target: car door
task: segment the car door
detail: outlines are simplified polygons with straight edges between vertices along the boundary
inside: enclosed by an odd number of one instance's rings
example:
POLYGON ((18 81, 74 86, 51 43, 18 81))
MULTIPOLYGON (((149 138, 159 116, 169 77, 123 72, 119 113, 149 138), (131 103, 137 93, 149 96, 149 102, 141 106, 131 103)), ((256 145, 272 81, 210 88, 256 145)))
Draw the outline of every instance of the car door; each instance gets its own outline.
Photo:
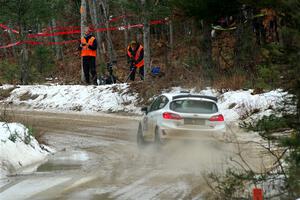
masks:
POLYGON ((160 98, 160 101, 157 103, 159 103, 158 108, 154 111, 152 115, 153 131, 155 130, 156 126, 160 126, 163 116, 163 112, 167 111, 164 108, 167 104, 169 101, 167 97, 162 95, 160 98))
POLYGON ((155 119, 156 113, 159 108, 159 106, 161 102, 162 97, 160 96, 153 101, 149 108, 149 110, 146 117, 147 118, 147 122, 146 127, 147 125, 147 131, 145 135, 146 138, 152 139, 153 137, 153 136, 155 125, 156 120, 155 119))

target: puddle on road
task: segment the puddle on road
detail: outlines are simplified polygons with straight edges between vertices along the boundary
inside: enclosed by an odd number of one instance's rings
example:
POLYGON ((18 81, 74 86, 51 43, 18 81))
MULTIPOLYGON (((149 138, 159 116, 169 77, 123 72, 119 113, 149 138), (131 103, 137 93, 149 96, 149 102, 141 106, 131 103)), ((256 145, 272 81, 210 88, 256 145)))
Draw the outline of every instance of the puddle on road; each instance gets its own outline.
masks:
POLYGON ((41 172, 56 171, 69 170, 73 170, 80 169, 82 165, 80 164, 74 164, 62 163, 58 163, 48 162, 38 167, 37 172, 41 172))
POLYGON ((59 171, 70 170, 74 170, 81 169, 84 162, 87 162, 85 161, 89 160, 89 156, 86 152, 82 151, 68 151, 66 152, 59 152, 54 155, 49 161, 41 165, 37 168, 37 172, 59 171))

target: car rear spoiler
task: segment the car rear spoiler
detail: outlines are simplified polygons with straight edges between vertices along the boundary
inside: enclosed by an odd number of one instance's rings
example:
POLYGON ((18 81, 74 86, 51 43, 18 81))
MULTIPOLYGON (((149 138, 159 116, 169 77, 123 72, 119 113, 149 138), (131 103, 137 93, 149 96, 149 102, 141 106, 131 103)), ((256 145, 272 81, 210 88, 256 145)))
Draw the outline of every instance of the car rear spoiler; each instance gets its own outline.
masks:
POLYGON ((172 100, 173 100, 181 98, 186 98, 190 97, 195 98, 203 98, 215 101, 216 102, 217 102, 217 98, 212 96, 199 95, 185 94, 183 95, 178 95, 173 97, 172 100))

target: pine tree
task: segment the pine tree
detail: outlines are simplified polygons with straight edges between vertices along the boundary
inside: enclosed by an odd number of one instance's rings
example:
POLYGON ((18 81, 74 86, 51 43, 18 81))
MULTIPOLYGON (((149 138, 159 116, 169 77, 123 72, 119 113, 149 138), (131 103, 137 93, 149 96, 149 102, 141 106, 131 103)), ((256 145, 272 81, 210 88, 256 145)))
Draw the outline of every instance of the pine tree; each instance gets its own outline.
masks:
POLYGON ((283 88, 286 91, 293 95, 284 103, 283 108, 274 110, 282 117, 271 115, 260 120, 255 128, 255 130, 260 132, 260 134, 269 139, 278 141, 281 147, 287 148, 287 154, 285 160, 288 165, 284 170, 286 174, 284 196, 285 199, 297 199, 300 195, 300 75, 300 64, 299 60, 300 50, 300 2, 296 0, 287 0, 277 1, 262 1, 256 5, 260 8, 267 5, 275 9, 280 20, 280 27, 281 39, 280 43, 274 44, 267 44, 262 47, 267 53, 264 61, 264 68, 268 69, 274 75, 276 74, 277 78, 268 76, 268 79, 273 78, 274 82, 272 86, 283 88), (290 134, 286 137, 272 137, 273 133, 283 129, 290 129, 290 134))
MULTIPOLYGON (((1 0, 0 3, 1 4, 0 23, 9 20, 11 23, 13 25, 19 29, 19 41, 25 41, 26 37, 30 30, 35 31, 38 30, 31 30, 38 24, 48 23, 51 17, 54 12, 50 9, 56 1, 54 0, 45 1, 43 0, 1 0)), ((29 54, 27 44, 24 42, 18 50, 19 58, 20 74, 21 84, 28 84, 29 76, 30 76, 29 71, 29 54)))

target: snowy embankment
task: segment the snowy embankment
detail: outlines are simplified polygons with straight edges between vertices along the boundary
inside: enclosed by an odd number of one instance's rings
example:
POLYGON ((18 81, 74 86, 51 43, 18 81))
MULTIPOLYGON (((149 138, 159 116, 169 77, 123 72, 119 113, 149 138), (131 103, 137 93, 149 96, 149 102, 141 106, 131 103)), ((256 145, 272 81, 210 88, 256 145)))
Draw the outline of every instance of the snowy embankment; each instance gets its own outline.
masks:
MULTIPOLYGON (((232 123, 251 118, 251 120, 255 120, 260 118, 265 115, 269 115, 272 114, 272 110, 281 106, 286 97, 287 93, 279 89, 264 93, 260 94, 253 94, 253 90, 245 90, 231 91, 220 93, 213 89, 207 89, 197 92, 192 89, 191 92, 197 94, 203 95, 214 96, 218 98, 218 102, 217 103, 221 113, 223 114, 226 122, 232 123)), ((173 88, 171 92, 180 92, 181 88, 173 88)))
MULTIPOLYGON (((4 101, 13 103, 15 105, 21 105, 32 109, 41 110, 64 111, 62 112, 70 111, 93 112, 129 112, 134 113, 138 112, 136 105, 137 95, 129 92, 128 84, 117 84, 115 85, 92 86, 74 85, 58 85, 48 86, 44 85, 24 86, 19 86, 12 91, 10 96, 4 101)), ((7 88, 8 86, 2 86, 7 88)))
POLYGON ((31 134, 28 128, 21 124, 17 123, 8 123, 0 122, 0 178, 4 176, 9 174, 22 173, 27 173, 35 171, 39 164, 45 161, 46 157, 49 152, 48 147, 44 146, 40 146, 38 142, 31 134))
MULTIPOLYGON (((130 87, 126 84, 114 84, 116 85, 93 86, 71 85, 58 85, 48 86, 44 85, 22 86, 18 86, 11 92, 9 97, 1 102, 11 103, 14 105, 20 105, 28 108, 37 110, 60 111, 66 112, 70 111, 91 112, 124 112, 141 114, 140 109, 136 106, 138 102, 138 95, 134 93, 130 92, 130 87)), ((233 122, 250 117, 258 118, 264 115, 269 115, 273 109, 277 107, 284 99, 287 93, 280 90, 276 90, 260 94, 253 95, 251 90, 228 91, 222 94, 218 93, 215 89, 206 89, 196 93, 192 88, 191 92, 198 94, 214 96, 218 97, 218 105, 220 110, 223 114, 227 122, 233 122)), ((181 88, 180 87, 171 89, 171 92, 176 93, 180 92, 181 88)), ((7 89, 13 86, 1 86, 0 89, 7 89)))

